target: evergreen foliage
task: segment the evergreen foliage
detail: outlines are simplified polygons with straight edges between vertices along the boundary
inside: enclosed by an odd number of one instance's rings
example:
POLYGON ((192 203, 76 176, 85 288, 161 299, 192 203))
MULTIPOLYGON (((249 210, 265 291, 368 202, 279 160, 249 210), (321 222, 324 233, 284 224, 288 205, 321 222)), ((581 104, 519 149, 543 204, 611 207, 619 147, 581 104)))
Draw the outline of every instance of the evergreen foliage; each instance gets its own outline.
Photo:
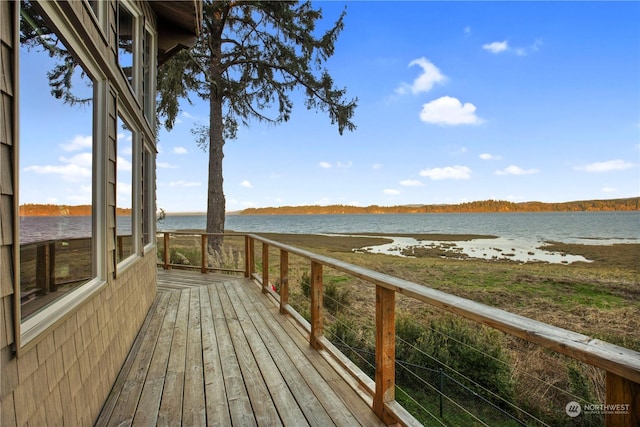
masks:
MULTIPOLYGON (((200 146, 209 151, 209 164, 207 233, 224 232, 225 204, 222 169, 223 148, 225 141, 236 137, 239 126, 248 126, 253 120, 276 124, 289 121, 293 107, 291 91, 302 89, 306 108, 326 112, 332 124, 337 124, 339 132, 356 129, 352 119, 358 100, 346 98, 346 89, 336 87, 332 78, 323 64, 334 54, 336 41, 344 25, 344 11, 327 31, 319 31, 317 27, 322 18, 322 9, 313 9, 311 2, 283 1, 220 1, 204 0, 202 33, 195 47, 177 55, 161 67, 158 78, 158 113, 167 129, 171 129, 179 111, 179 102, 194 94, 210 103, 209 123, 198 125, 193 131, 200 146)), ((220 242, 214 238, 209 241, 210 250, 217 250, 220 242)))

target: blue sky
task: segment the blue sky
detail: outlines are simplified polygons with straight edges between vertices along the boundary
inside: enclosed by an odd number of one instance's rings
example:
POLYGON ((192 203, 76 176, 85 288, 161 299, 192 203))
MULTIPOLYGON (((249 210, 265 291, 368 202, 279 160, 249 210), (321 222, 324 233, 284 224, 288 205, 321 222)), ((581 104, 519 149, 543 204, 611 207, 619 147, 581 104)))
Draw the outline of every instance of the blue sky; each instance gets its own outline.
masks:
MULTIPOLYGON (((555 202, 575 200, 632 197, 640 195, 640 25, 640 2, 448 2, 334 1, 314 3, 323 9, 326 20, 334 20, 346 4, 347 17, 333 57, 326 64, 336 82, 360 101, 354 120, 358 128, 341 136, 325 114, 306 110, 298 93, 291 121, 276 127, 255 123, 225 145, 224 186, 229 212, 250 207, 317 204, 384 205, 452 203, 488 199, 555 202)), ((160 133, 157 178, 157 204, 167 211, 206 211, 207 155, 196 146, 190 130, 195 124, 208 122, 208 108, 196 99, 193 106, 186 103, 173 131, 160 133)), ((60 145, 73 136, 60 136, 60 145)))

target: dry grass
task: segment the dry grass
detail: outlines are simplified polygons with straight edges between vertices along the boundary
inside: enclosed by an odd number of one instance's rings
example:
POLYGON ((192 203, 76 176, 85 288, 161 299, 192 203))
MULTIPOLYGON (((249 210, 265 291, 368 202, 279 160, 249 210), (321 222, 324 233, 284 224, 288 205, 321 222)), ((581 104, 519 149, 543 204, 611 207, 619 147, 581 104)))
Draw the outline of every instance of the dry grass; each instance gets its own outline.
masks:
MULTIPOLYGON (((268 238, 335 258, 476 301, 557 326, 616 343, 640 351, 640 285, 639 266, 636 260, 640 245, 587 246, 583 245, 554 246, 553 250, 585 255, 596 261, 592 263, 556 264, 481 260, 469 258, 463 260, 443 258, 438 254, 416 258, 405 258, 382 254, 354 253, 353 248, 382 243, 377 239, 362 237, 339 237, 312 235, 262 234, 268 238)), ((361 290, 362 282, 353 279, 344 283, 360 299, 368 299, 361 290)), ((419 310, 423 304, 413 300, 399 299, 400 309, 419 310)), ((277 267, 277 253, 269 264, 277 267)))

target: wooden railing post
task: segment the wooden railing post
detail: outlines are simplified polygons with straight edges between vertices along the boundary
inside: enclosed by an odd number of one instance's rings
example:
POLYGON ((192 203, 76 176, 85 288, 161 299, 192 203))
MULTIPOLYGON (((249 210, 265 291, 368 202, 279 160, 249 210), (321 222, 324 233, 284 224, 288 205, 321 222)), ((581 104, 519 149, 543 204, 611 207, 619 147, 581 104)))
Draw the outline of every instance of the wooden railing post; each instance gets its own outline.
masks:
POLYGON ((251 271, 251 267, 252 257, 250 254, 250 243, 251 239, 249 235, 245 235, 244 244, 245 271, 244 274, 245 278, 249 278, 251 274, 250 269, 251 271))
POLYGON ((311 266, 311 281, 310 285, 311 313, 311 324, 310 343, 313 348, 320 349, 321 345, 319 340, 323 335, 323 316, 322 312, 323 306, 323 289, 322 264, 312 261, 311 266))
POLYGON ((248 258, 248 262, 249 266, 248 271, 248 277, 252 277, 255 272, 255 241, 252 237, 249 240, 249 252, 247 256, 248 258))
POLYGON ((396 422, 384 409, 385 402, 395 401, 395 292, 381 286, 376 286, 376 338, 375 359, 376 363, 375 368, 375 391, 373 405, 373 409, 377 416, 387 424, 396 422))
POLYGON ((268 244, 263 242, 262 245, 262 292, 267 294, 267 290, 269 282, 269 248, 268 244))
POLYGON ((286 306, 288 303, 289 290, 288 285, 288 252, 282 248, 280 251, 280 288, 279 292, 280 296, 280 313, 285 314, 286 312, 286 306))
POLYGON ((48 268, 49 276, 48 280, 49 288, 52 292, 57 290, 56 279, 56 242, 52 242, 47 246, 49 246, 48 263, 49 263, 48 268))
POLYGON ((47 243, 37 245, 36 250, 36 287, 43 289, 44 294, 48 294, 52 291, 55 291, 55 242, 47 243))
POLYGON ((640 426, 640 384, 634 382, 610 372, 606 372, 606 387, 605 410, 605 427, 640 426))
POLYGON ((171 269, 170 262, 169 243, 170 237, 170 233, 168 232, 164 232, 163 237, 163 269, 168 270, 166 269, 171 269))
POLYGON ((208 268, 207 257, 208 252, 207 249, 207 242, 208 238, 206 234, 201 234, 201 273, 207 273, 207 266, 208 268))

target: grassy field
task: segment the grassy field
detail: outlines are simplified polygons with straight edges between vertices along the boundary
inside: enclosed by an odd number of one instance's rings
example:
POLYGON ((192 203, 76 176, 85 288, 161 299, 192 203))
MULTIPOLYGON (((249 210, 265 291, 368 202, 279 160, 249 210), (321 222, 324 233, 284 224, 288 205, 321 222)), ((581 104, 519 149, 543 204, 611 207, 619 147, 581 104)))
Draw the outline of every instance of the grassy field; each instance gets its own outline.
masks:
MULTIPOLYGON (((384 243, 384 239, 290 234, 262 234, 262 236, 358 265, 535 319, 602 339, 640 351, 640 244, 603 245, 573 245, 557 243, 545 247, 551 250, 584 256, 595 261, 590 263, 557 264, 483 260, 471 258, 459 259, 447 258, 445 252, 430 253, 426 251, 420 257, 412 258, 380 254, 354 253, 354 248, 384 243)), ((434 240, 461 240, 478 236, 427 236, 434 240)), ((426 236, 411 236, 421 238, 426 236)))

